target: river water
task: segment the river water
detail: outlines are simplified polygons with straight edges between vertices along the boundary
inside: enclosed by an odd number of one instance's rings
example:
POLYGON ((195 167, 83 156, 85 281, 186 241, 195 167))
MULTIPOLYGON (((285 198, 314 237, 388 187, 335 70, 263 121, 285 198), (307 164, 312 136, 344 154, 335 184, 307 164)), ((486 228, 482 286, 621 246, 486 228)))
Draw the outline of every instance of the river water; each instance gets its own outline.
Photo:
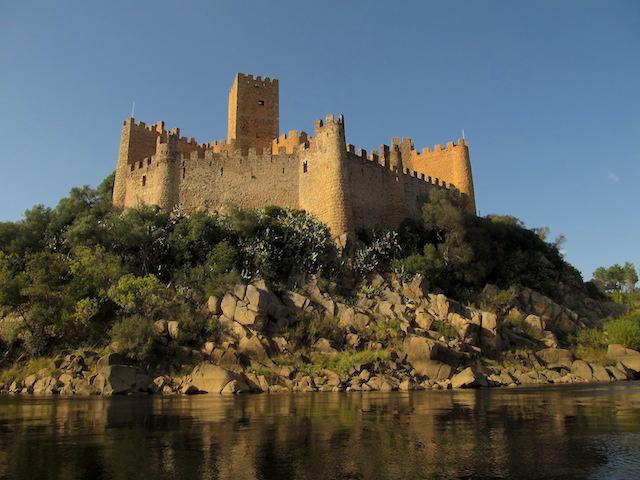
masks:
POLYGON ((68 398, 0 397, 0 478, 33 479, 409 479, 440 478, 559 478, 640 479, 640 381, 613 384, 460 391, 429 391, 405 393, 321 393, 286 395, 138 397, 104 398, 68 398))

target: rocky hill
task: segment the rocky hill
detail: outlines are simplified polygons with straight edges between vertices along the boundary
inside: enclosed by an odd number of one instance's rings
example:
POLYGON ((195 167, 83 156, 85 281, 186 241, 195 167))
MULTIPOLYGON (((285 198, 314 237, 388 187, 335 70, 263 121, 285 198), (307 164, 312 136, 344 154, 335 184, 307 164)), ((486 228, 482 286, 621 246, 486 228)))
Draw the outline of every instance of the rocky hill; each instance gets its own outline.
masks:
MULTIPOLYGON (((505 291, 489 285, 484 289, 479 307, 465 305, 430 290, 426 280, 419 275, 404 283, 394 274, 385 277, 374 274, 361 284, 352 298, 344 298, 324 290, 314 276, 306 276, 296 290, 275 291, 263 281, 237 284, 223 295, 210 297, 204 309, 219 326, 198 351, 182 347, 179 356, 157 365, 137 363, 118 353, 99 354, 88 351, 63 354, 54 359, 53 369, 45 369, 0 387, 11 393, 108 395, 141 392, 167 394, 344 391, 379 391, 490 387, 553 383, 606 382, 636 378, 640 373, 640 353, 617 345, 610 345, 605 359, 589 362, 575 357, 571 350, 563 348, 566 338, 581 329, 596 325, 605 317, 621 309, 617 305, 585 298, 575 309, 570 309, 533 290, 524 288, 505 291)), ((181 322, 160 320, 154 324, 155 332, 164 344, 177 343, 183 333, 181 322)))

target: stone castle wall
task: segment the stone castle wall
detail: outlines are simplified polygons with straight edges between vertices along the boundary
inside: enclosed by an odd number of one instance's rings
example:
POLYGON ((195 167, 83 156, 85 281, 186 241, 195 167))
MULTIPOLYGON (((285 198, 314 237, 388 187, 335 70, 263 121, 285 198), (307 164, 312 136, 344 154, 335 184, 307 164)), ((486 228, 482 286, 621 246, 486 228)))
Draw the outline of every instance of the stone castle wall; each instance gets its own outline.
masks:
POLYGON ((416 151, 411 140, 394 138, 391 146, 384 146, 370 154, 346 143, 343 117, 328 116, 325 120, 316 120, 313 137, 303 132, 292 131, 285 135, 278 135, 277 81, 238 75, 230 93, 229 138, 203 145, 181 136, 179 129, 165 130, 163 122, 148 126, 128 118, 123 125, 113 200, 115 207, 124 208, 145 204, 158 205, 166 211, 178 206, 187 213, 201 209, 224 212, 232 205, 251 208, 273 205, 304 209, 326 223, 334 235, 351 235, 361 227, 395 227, 406 217, 417 217, 431 188, 454 188, 466 196, 468 210, 476 212, 468 149, 463 140, 430 150, 416 151))

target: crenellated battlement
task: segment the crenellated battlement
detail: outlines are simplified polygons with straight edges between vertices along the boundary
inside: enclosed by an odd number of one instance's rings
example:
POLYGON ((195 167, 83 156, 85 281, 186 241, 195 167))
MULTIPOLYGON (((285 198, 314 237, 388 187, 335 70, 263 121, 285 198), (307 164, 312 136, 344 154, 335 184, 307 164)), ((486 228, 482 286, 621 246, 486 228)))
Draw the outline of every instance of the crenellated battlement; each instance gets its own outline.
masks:
POLYGON ((423 155, 427 156, 437 154, 435 155, 439 155, 443 152, 450 151, 466 146, 465 140, 461 138, 462 139, 458 139, 457 143, 452 141, 447 142, 444 146, 441 144, 435 144, 433 148, 428 147, 424 147, 421 152, 416 151, 416 155, 423 155))
POLYGON ((258 84, 263 86, 267 85, 274 86, 278 86, 278 80, 274 78, 266 77, 256 76, 249 74, 238 73, 237 77, 239 81, 244 83, 253 85, 258 84))
MULTIPOLYGON (((390 164, 390 147, 386 145, 382 145, 379 151, 374 149, 369 155, 365 149, 357 149, 351 144, 346 144, 347 157, 352 161, 357 162, 364 166, 369 166, 386 170, 389 175, 401 176, 406 179, 410 178, 419 181, 425 182, 431 185, 451 189, 456 189, 455 185, 451 182, 447 183, 445 180, 419 172, 410 168, 403 168, 402 171, 395 171, 390 164)), ((394 142, 393 145, 398 146, 401 142, 394 142)))
POLYGON ((164 121, 156 122, 155 124, 147 125, 141 121, 137 123, 133 117, 129 117, 123 121, 123 126, 130 126, 134 129, 141 131, 152 132, 161 134, 165 132, 165 127, 164 121))
POLYGON ((144 203, 170 210, 179 204, 185 213, 200 209, 223 210, 232 204, 253 208, 272 204, 304 209, 326 222, 335 235, 352 234, 360 227, 397 226, 405 217, 419 217, 422 203, 432 188, 445 188, 461 193, 470 212, 476 212, 468 147, 463 139, 418 150, 410 137, 393 137, 390 144, 368 151, 346 142, 344 115, 328 115, 314 122, 313 137, 301 130, 279 133, 279 95, 277 79, 238 73, 235 78, 229 95, 228 138, 203 143, 181 134, 180 128, 168 129, 163 121, 148 125, 131 117, 124 120, 113 197, 114 206, 129 207, 144 203))
POLYGON ((282 134, 277 138, 272 141, 271 151, 275 154, 280 154, 283 148, 286 154, 293 154, 296 148, 300 145, 307 149, 309 145, 309 138, 306 132, 303 131, 299 132, 296 130, 291 130, 286 134, 282 134))
POLYGON ((326 115, 324 120, 320 119, 315 120, 314 125, 314 132, 316 136, 319 131, 328 126, 333 125, 338 125, 344 128, 344 116, 341 114, 336 117, 332 114, 326 115))

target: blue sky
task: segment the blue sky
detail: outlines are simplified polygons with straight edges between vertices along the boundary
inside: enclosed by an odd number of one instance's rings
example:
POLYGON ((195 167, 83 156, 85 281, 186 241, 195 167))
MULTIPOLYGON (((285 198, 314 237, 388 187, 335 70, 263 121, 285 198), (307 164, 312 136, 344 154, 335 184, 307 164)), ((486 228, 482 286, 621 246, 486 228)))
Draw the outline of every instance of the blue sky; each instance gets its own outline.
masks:
POLYGON ((14 220, 35 203, 53 205, 75 185, 95 185, 115 168, 121 123, 136 102, 136 118, 151 124, 159 119, 202 142, 225 137, 227 92, 236 71, 280 78, 281 132, 299 128, 312 132, 313 120, 329 113, 345 113, 348 141, 369 151, 396 136, 411 136, 418 148, 457 139, 464 128, 471 153, 479 213, 509 213, 521 218, 529 227, 550 226, 553 235, 566 234, 566 257, 589 278, 597 266, 632 260, 640 268, 638 205, 640 165, 640 1, 519 1, 455 2, 273 1, 179 2, 152 1, 62 2, 0 2, 0 220, 14 220))

